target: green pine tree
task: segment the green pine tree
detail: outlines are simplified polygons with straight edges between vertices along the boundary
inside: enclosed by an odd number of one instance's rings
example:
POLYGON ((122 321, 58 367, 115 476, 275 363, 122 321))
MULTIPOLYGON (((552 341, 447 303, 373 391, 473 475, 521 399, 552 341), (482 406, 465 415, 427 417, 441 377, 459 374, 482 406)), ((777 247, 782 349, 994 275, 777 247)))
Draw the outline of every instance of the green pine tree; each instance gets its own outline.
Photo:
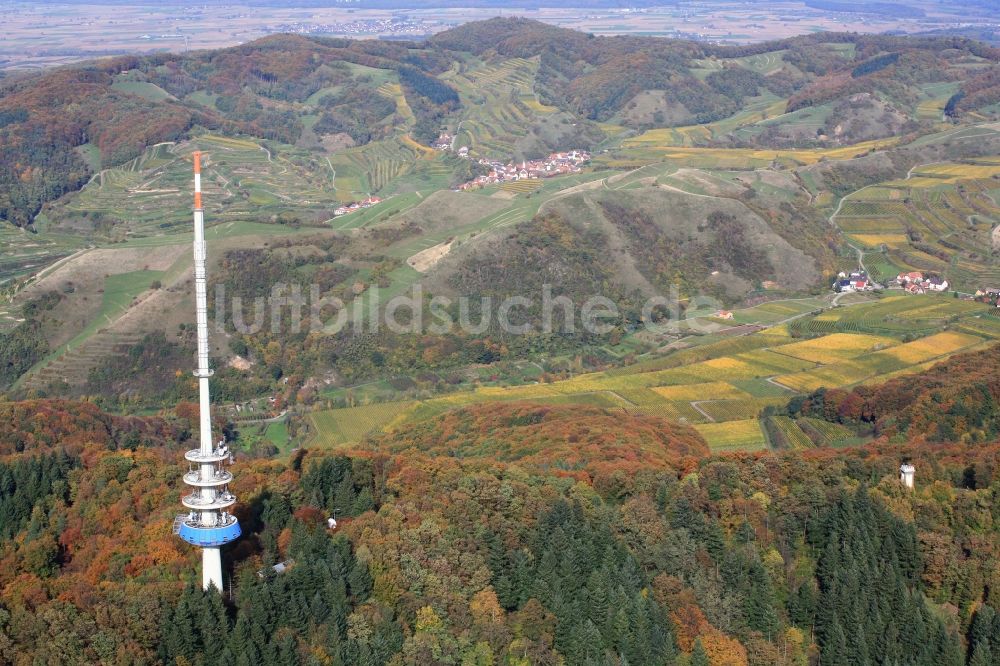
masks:
POLYGON ((707 655, 704 649, 700 639, 696 639, 693 646, 690 661, 690 666, 711 666, 707 655))

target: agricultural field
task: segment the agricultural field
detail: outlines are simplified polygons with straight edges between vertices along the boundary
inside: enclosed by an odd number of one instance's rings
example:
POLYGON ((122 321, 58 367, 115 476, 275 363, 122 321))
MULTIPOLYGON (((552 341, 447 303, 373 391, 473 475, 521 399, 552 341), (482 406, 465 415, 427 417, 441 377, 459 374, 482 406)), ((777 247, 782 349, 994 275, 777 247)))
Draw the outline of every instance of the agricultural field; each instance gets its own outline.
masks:
POLYGON ((268 424, 264 432, 264 436, 272 443, 280 449, 284 449, 287 445, 289 441, 289 436, 287 424, 281 421, 268 424))
POLYGON ((827 447, 835 447, 858 444, 864 442, 855 433, 843 425, 814 418, 802 418, 794 419, 787 416, 773 416, 768 419, 767 423, 773 435, 793 450, 801 450, 813 448, 818 446, 827 447))
POLYGON ((361 440, 367 435, 388 424, 396 417, 410 407, 412 403, 388 402, 313 413, 309 417, 316 434, 312 444, 330 448, 361 440))
POLYGON ((713 169, 732 169, 761 168, 773 166, 792 167, 814 164, 822 160, 846 160, 865 155, 872 151, 883 150, 896 144, 898 139, 873 140, 838 148, 796 149, 708 148, 674 146, 674 128, 648 130, 638 136, 623 140, 619 149, 597 158, 598 163, 613 167, 623 163, 632 163, 638 166, 666 160, 688 166, 713 169))
POLYGON ((694 427, 708 443, 712 453, 736 450, 745 451, 752 451, 766 449, 767 443, 766 438, 757 419, 749 419, 722 423, 699 424, 694 427))
POLYGON ((798 419, 797 423, 804 432, 820 446, 842 446, 859 443, 854 433, 843 425, 809 417, 798 419))
POLYGON ((655 387, 651 389, 665 400, 673 402, 681 401, 690 402, 708 398, 721 399, 732 399, 746 397, 747 394, 724 382, 710 382, 704 383, 655 387))
POLYGON ((770 424, 777 430, 787 443, 792 450, 801 450, 813 448, 814 443, 802 429, 795 420, 787 416, 775 416, 770 418, 770 424))
MULTIPOLYGON (((853 385, 882 375, 903 371, 908 367, 918 365, 934 359, 942 359, 953 353, 972 348, 983 342, 982 338, 968 334, 945 331, 919 340, 857 356, 844 356, 842 361, 834 361, 810 370, 775 377, 774 381, 795 391, 808 392, 824 387, 853 385)), ((842 336, 837 340, 830 340, 830 347, 834 352, 843 343, 844 334, 834 334, 817 340, 842 336)), ((845 336, 849 337, 869 337, 865 336, 845 336)), ((832 354, 827 358, 834 359, 832 354)))
POLYGON ((868 352, 881 349, 892 345, 896 342, 890 338, 868 335, 856 335, 836 333, 811 340, 783 345, 774 350, 781 354, 802 360, 820 364, 830 364, 856 357, 868 352))
POLYGON ((885 336, 930 335, 949 325, 956 327, 975 325, 982 321, 989 321, 994 316, 990 308, 982 304, 954 298, 948 295, 934 295, 914 296, 898 293, 898 294, 850 306, 827 310, 815 317, 796 320, 788 326, 798 334, 816 334, 837 332, 866 333, 885 336))
MULTIPOLYGON (((821 442, 832 446, 858 442, 846 428, 818 422, 782 420, 764 416, 768 407, 782 408, 792 396, 821 388, 850 387, 924 369, 953 354, 995 344, 1000 338, 1000 318, 992 315, 988 306, 943 296, 896 296, 839 307, 795 321, 809 339, 790 338, 787 324, 743 336, 713 341, 605 372, 586 374, 561 381, 508 387, 490 386, 420 401, 410 410, 392 406, 393 425, 435 416, 448 410, 480 402, 522 400, 567 404, 588 404, 665 417, 694 425, 715 451, 756 450, 769 446, 762 418, 771 418, 770 427, 781 429, 792 446, 805 448, 821 442), (924 326, 936 326, 930 335, 913 340, 904 339, 924 326), (824 332, 806 332, 819 321, 824 332), (948 321, 949 330, 941 330, 943 321, 948 321)), ((346 409, 323 412, 314 421, 318 427, 328 422, 339 424, 352 413, 346 409)), ((319 435, 316 441, 326 446, 330 436, 339 444, 346 436, 340 424, 334 435, 319 435)), ((354 431, 369 434, 374 426, 364 424, 354 431)), ((784 311, 780 301, 768 310, 784 311)))
POLYGON ((945 105, 950 97, 958 91, 959 84, 955 82, 943 82, 920 86, 925 98, 917 103, 915 110, 916 117, 925 120, 937 121, 942 118, 945 105))

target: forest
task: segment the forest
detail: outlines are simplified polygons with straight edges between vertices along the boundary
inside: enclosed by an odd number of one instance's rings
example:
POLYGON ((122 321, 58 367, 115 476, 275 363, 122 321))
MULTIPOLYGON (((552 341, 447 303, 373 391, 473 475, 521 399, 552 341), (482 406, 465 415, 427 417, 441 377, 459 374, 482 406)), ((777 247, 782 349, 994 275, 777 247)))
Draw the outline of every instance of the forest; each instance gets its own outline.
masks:
POLYGON ((21 308, 23 320, 7 331, 0 331, 0 366, 0 389, 6 389, 21 375, 44 356, 48 349, 48 345, 41 331, 46 311, 51 310, 62 296, 56 292, 50 292, 25 303, 21 308))
POLYGON ((995 440, 1000 433, 1000 367, 995 348, 949 358, 919 375, 919 382, 909 377, 894 379, 877 386, 859 386, 850 390, 836 389, 818 391, 806 396, 794 398, 787 407, 791 415, 807 415, 845 424, 888 441, 958 441, 977 443, 995 440))
MULTIPOLYGON (((169 534, 179 490, 181 452, 190 446, 194 411, 186 408, 145 417, 114 417, 85 402, 41 402, 0 404, 0 534, 0 657, 11 663, 330 664, 630 664, 722 665, 899 663, 958 666, 991 664, 1000 649, 996 566, 1000 447, 991 428, 978 443, 941 428, 928 437, 915 427, 859 448, 712 455, 694 429, 658 418, 604 409, 517 403, 469 406, 335 452, 300 449, 284 460, 240 454, 236 469, 244 538, 226 551, 232 588, 208 595, 195 586, 197 553, 169 534), (901 459, 917 466, 917 489, 909 491, 896 478, 901 459), (325 518, 336 515, 339 527, 329 531, 325 518)), ((926 372, 925 390, 899 400, 932 403, 995 372, 975 353, 926 372)), ((846 400, 829 394, 821 406, 816 396, 790 410, 837 414, 846 400)), ((884 398, 884 418, 905 413, 887 397, 902 388, 893 381, 873 389, 884 398)))

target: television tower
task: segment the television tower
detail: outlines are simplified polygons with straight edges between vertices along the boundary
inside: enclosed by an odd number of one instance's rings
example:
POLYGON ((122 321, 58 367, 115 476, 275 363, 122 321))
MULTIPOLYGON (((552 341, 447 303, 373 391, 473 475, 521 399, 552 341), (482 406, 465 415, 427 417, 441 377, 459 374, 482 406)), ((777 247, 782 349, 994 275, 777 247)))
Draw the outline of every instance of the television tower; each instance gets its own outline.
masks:
POLYGON ((194 183, 194 241, 193 245, 197 331, 197 368, 194 372, 199 384, 200 412, 200 447, 184 453, 191 469, 183 476, 183 482, 192 488, 192 492, 182 498, 182 503, 190 513, 178 515, 174 524, 174 531, 186 542, 202 548, 203 558, 203 587, 207 590, 213 586, 221 592, 223 588, 220 546, 236 540, 242 534, 238 520, 225 510, 236 503, 236 497, 227 489, 233 475, 224 469, 224 464, 232 462, 232 455, 223 436, 217 443, 213 439, 210 408, 209 379, 213 373, 209 366, 206 278, 206 243, 204 233, 204 215, 201 202, 200 151, 193 152, 194 183))

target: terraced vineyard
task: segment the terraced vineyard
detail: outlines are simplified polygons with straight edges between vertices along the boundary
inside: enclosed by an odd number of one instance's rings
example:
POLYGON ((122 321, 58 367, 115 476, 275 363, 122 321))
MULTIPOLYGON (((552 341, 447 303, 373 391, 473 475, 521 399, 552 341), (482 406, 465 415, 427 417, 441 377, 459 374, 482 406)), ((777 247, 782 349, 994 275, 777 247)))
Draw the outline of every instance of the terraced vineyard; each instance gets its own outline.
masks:
POLYGON ((89 371, 109 356, 122 356, 141 339, 141 335, 97 334, 76 347, 68 349, 54 360, 37 371, 26 376, 20 385, 23 390, 30 391, 35 390, 44 391, 54 384, 58 385, 63 383, 71 387, 81 386, 86 382, 89 371))
POLYGON ((98 312, 79 333, 63 345, 54 350, 19 380, 19 386, 25 389, 43 389, 50 384, 63 382, 71 386, 79 386, 85 383, 90 370, 107 356, 124 354, 142 335, 116 332, 108 328, 131 307, 137 297, 148 290, 152 282, 165 277, 165 272, 142 270, 110 275, 104 281, 101 306, 98 312))
POLYGON ((556 113, 558 109, 546 106, 538 100, 534 91, 534 83, 538 68, 537 59, 511 58, 449 72, 441 77, 457 89, 467 110, 459 120, 455 143, 456 147, 466 146, 477 157, 507 158, 515 153, 515 147, 519 140, 526 136, 531 126, 538 121, 556 113))
MULTIPOLYGON (((32 234, 25 230, 0 221, 0 286, 0 290, 11 288, 17 283, 40 272, 46 267, 72 254, 86 245, 83 239, 67 234, 32 234)), ((14 320, 0 306, 0 330, 14 320)))
POLYGON ((831 333, 837 331, 853 333, 868 332, 880 335, 902 336, 907 334, 926 335, 939 330, 951 322, 958 326, 971 324, 992 316, 989 310, 976 303, 943 296, 916 297, 903 294, 885 297, 874 302, 826 311, 815 317, 792 322, 789 328, 801 334, 831 333))
POLYGON ((898 139, 874 140, 837 148, 797 149, 707 148, 673 146, 674 128, 663 128, 650 130, 622 142, 621 148, 597 159, 598 163, 620 168, 626 164, 637 166, 668 160, 678 164, 705 168, 730 169, 762 168, 771 166, 792 167, 814 164, 822 160, 845 160, 865 155, 870 151, 888 148, 897 143, 898 139))
POLYGON ((405 136, 398 136, 340 152, 330 157, 330 168, 337 173, 333 183, 338 201, 348 202, 362 199, 372 194, 387 195, 412 189, 434 190, 448 187, 460 163, 459 158, 428 149, 405 136))
POLYGON ((511 182, 506 182, 500 185, 500 189, 504 191, 522 194, 529 193, 536 191, 541 187, 541 180, 537 179, 525 179, 511 182))
POLYGON ((333 447, 351 442, 356 442, 377 429, 388 424, 401 413, 412 406, 412 403, 388 402, 316 413, 310 417, 317 436, 315 443, 327 447, 333 447))
MULTIPOLYGON (((804 318, 799 328, 804 334, 818 336, 803 340, 791 338, 785 325, 743 336, 709 342, 648 361, 605 372, 581 375, 564 381, 509 387, 486 387, 422 401, 411 412, 396 411, 395 424, 432 417, 450 409, 484 401, 532 400, 542 402, 596 404, 693 423, 714 450, 755 450, 768 446, 761 419, 766 407, 783 407, 792 396, 822 387, 846 387, 919 371, 953 354, 994 344, 1000 339, 1000 320, 987 305, 940 296, 916 296, 902 295, 829 310, 818 316, 804 318), (904 341, 923 326, 933 327, 931 336, 904 341), (818 333, 812 330, 815 323, 828 330, 818 333), (950 330, 940 330, 945 320, 950 330)), ((807 447, 812 441, 836 445, 852 442, 850 432, 839 426, 771 420, 771 425, 781 430, 794 447, 807 447)), ((336 420, 348 417, 347 410, 332 410, 323 417, 336 420)), ((795 305, 775 302, 767 308, 778 312, 795 305)))
POLYGON ((991 232, 1000 222, 1000 207, 988 194, 1000 178, 1000 164, 995 157, 958 163, 954 162, 927 165, 915 168, 907 179, 892 181, 856 192, 844 201, 834 220, 850 241, 866 251, 865 261, 877 279, 884 282, 901 272, 917 271, 941 274, 956 289, 968 292, 1000 284, 1000 260, 991 248, 991 232))
POLYGON ((288 146, 272 147, 255 140, 208 135, 180 144, 162 144, 149 148, 139 157, 117 168, 103 170, 79 193, 56 204, 48 215, 53 228, 79 232, 90 229, 115 241, 156 236, 186 231, 190 221, 190 152, 198 150, 205 152, 203 182, 208 219, 213 223, 235 220, 270 221, 273 217, 292 209, 299 216, 314 214, 318 218, 337 203, 333 170, 326 160, 312 153, 288 146))
POLYGON ((847 428, 839 424, 812 418, 802 418, 797 421, 798 425, 806 434, 816 438, 818 445, 823 446, 839 446, 851 443, 856 439, 853 433, 847 428))
MULTIPOLYGON (((664 146, 687 147, 704 145, 734 134, 739 134, 741 129, 778 117, 784 114, 788 101, 767 93, 758 97, 747 99, 742 110, 728 118, 710 123, 658 129, 654 135, 647 131, 641 138, 646 143, 654 139, 664 146)), ((634 142, 628 145, 633 146, 640 145, 634 142)))
POLYGON ((719 452, 732 450, 753 451, 767 448, 766 438, 757 419, 756 418, 722 423, 715 423, 696 425, 695 429, 705 438, 713 452, 719 452))
POLYGON ((774 416, 768 422, 778 431, 779 435, 792 450, 800 450, 812 448, 815 444, 801 428, 796 421, 787 416, 774 416))

